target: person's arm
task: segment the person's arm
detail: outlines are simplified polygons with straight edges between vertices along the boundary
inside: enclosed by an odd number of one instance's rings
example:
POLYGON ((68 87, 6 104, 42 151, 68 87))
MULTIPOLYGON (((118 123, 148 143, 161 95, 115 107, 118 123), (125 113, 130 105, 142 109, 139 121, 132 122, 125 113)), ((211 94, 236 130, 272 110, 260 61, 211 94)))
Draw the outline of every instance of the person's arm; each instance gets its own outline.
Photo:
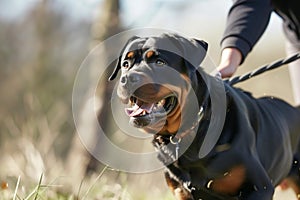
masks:
POLYGON ((271 13, 273 10, 271 3, 271 0, 235 0, 234 3, 230 9, 228 14, 226 27, 224 33, 223 38, 221 42, 222 53, 221 58, 221 62, 218 68, 221 73, 223 78, 231 76, 236 70, 239 65, 240 65, 264 32, 268 24, 270 17, 271 13))

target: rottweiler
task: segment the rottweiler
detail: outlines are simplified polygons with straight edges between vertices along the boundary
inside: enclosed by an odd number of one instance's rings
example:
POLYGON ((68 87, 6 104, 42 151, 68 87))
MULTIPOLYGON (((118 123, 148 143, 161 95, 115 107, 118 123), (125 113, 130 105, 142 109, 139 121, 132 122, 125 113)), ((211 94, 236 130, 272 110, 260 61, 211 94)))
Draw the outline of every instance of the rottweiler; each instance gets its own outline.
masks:
POLYGON ((221 79, 206 73, 201 65, 206 55, 208 44, 202 40, 188 38, 172 33, 165 33, 157 36, 143 37, 135 36, 128 40, 121 52, 115 68, 110 76, 109 81, 115 79, 121 70, 121 74, 118 83, 117 94, 121 101, 128 106, 125 111, 129 118, 129 123, 147 133, 153 134, 153 144, 158 152, 158 158, 166 165, 165 178, 176 199, 182 200, 203 199, 224 199, 271 200, 276 186, 287 177, 299 184, 299 164, 298 160, 300 128, 300 110, 277 98, 271 97, 254 98, 250 93, 230 85, 221 79), (210 141, 211 147, 207 147, 207 152, 200 153, 206 140, 211 134, 216 134, 215 141, 210 141), (222 100, 222 95, 218 93, 223 90, 225 103, 218 102, 218 94, 222 100), (216 104, 221 105, 224 112, 212 109, 216 104), (224 115, 224 120, 213 120, 220 115, 224 115), (220 127, 212 131, 208 131, 212 127, 220 127))

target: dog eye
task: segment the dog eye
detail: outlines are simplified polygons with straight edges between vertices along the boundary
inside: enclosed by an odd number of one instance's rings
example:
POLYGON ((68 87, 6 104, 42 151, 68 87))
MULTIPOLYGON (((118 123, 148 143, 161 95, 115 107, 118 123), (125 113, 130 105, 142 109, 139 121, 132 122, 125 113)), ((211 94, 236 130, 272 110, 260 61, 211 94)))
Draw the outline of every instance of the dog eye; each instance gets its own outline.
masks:
POLYGON ((122 64, 122 67, 127 68, 129 67, 129 62, 128 61, 124 61, 122 64))
POLYGON ((159 59, 157 59, 156 62, 157 65, 165 65, 166 64, 163 60, 159 59))

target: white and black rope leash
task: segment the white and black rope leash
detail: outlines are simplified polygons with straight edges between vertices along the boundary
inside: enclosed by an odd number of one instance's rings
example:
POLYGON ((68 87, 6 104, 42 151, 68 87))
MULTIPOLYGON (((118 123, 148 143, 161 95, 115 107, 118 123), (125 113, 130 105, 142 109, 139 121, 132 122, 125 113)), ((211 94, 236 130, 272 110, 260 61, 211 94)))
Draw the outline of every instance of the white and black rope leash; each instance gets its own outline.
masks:
POLYGON ((233 85, 237 83, 242 82, 267 71, 275 69, 286 64, 288 64, 300 58, 300 52, 298 52, 288 57, 263 66, 253 71, 240 76, 233 77, 227 80, 225 80, 229 85, 233 85))

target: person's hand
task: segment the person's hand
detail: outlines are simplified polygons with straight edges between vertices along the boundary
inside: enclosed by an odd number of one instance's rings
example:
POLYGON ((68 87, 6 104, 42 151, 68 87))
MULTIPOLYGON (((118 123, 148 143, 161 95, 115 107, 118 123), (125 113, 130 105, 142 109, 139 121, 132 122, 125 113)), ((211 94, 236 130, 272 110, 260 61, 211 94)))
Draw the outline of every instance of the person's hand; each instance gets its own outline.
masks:
POLYGON ((232 76, 236 71, 242 60, 242 55, 240 51, 238 49, 234 48, 224 48, 221 55, 221 61, 217 69, 221 74, 222 78, 227 78, 232 76))

